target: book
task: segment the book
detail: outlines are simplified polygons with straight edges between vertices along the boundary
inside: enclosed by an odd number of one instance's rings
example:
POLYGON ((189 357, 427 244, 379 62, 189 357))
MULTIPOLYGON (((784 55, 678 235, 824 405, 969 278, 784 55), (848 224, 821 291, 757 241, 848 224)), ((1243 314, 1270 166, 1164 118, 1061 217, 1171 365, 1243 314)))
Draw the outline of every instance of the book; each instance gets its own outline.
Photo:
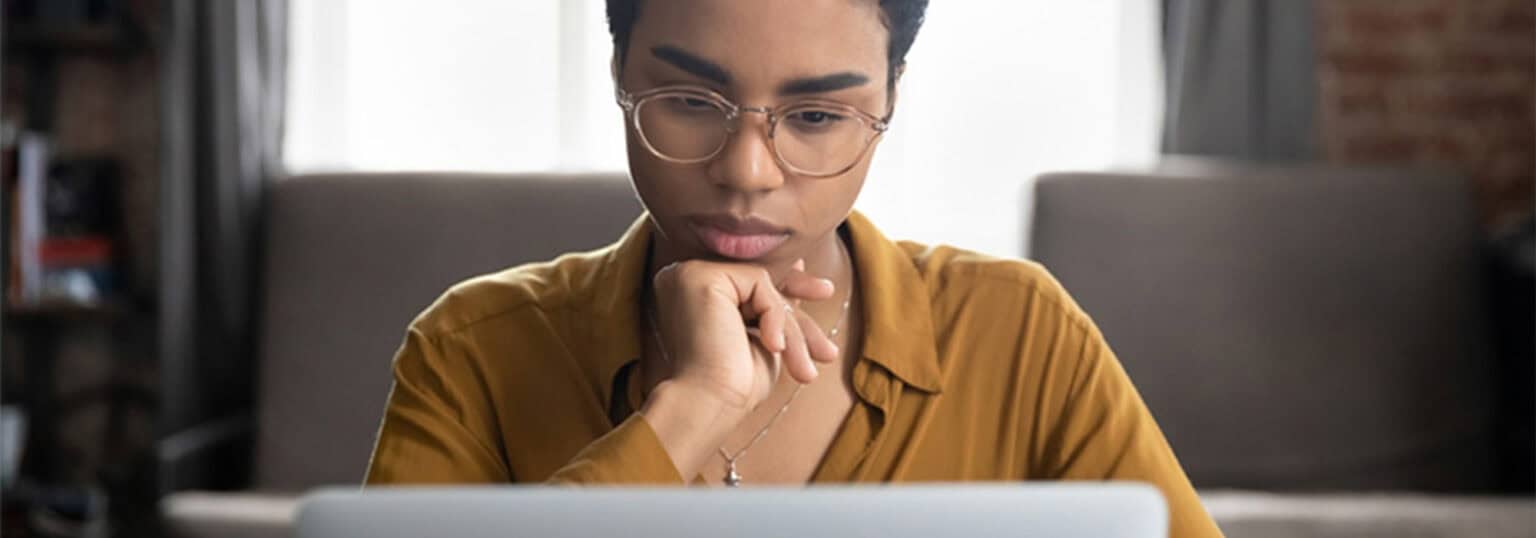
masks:
POLYGON ((112 242, 105 236, 48 237, 40 244, 41 280, 40 300, 44 302, 92 306, 103 304, 114 285, 112 242))
POLYGON ((18 186, 17 173, 17 140, 20 130, 14 122, 0 118, 0 187, 2 195, 0 206, 0 236, 0 268, 4 275, 0 279, 0 297, 8 304, 14 304, 19 298, 16 292, 19 288, 19 269, 15 259, 17 222, 16 218, 18 186))
POLYGON ((5 299, 10 306, 26 308, 46 303, 92 306, 104 303, 115 288, 114 238, 118 232, 118 169, 114 160, 101 158, 51 159, 51 143, 45 135, 22 131, 9 138, 14 142, 5 153, 4 169, 9 197, 6 240, 7 268, 5 299))
POLYGON ((47 137, 39 133, 23 132, 17 138, 17 190, 15 198, 15 229, 12 255, 17 267, 17 279, 14 297, 17 304, 35 304, 41 300, 43 270, 40 255, 40 249, 46 233, 45 196, 50 149, 50 143, 47 137))

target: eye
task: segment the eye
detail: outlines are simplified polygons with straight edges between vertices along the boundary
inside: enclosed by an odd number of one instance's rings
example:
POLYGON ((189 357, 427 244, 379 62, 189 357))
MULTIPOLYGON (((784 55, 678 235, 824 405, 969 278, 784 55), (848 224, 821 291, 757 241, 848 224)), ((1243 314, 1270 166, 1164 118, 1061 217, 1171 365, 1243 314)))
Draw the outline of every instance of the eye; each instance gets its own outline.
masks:
POLYGON ((809 126, 821 126, 841 121, 847 118, 843 116, 829 111, 821 110, 805 110, 794 113, 789 118, 801 124, 809 126))
POLYGON ((701 110, 714 108, 713 104, 709 101, 701 98, 686 96, 676 96, 669 99, 673 106, 682 109, 701 110))

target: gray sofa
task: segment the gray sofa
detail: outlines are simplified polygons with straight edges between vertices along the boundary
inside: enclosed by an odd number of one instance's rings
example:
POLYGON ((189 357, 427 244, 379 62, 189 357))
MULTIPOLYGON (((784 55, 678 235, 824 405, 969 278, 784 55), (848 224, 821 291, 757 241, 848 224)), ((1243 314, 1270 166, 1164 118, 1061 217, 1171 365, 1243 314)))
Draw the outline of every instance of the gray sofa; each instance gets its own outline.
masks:
POLYGON ((164 498, 161 508, 172 534, 187 537, 287 537, 299 494, 317 486, 360 484, 390 385, 389 364, 410 320, 449 286, 462 279, 520 263, 548 259, 563 252, 600 247, 616 239, 641 212, 625 177, 618 175, 361 174, 300 176, 279 181, 270 194, 261 320, 260 373, 252 484, 243 492, 182 491, 164 498))
MULTIPOLYGON (((1334 536, 1530 536, 1536 511, 1530 501, 1432 493, 1473 490, 1491 468, 1473 457, 1467 476, 1456 460, 1477 452, 1486 402, 1476 389, 1482 375, 1446 358, 1475 327, 1418 310, 1429 303, 1472 309, 1459 301, 1467 222, 1441 182, 1393 206, 1370 205, 1403 184, 1383 182, 1330 192, 1321 181, 1304 179, 1287 188, 1281 176, 1262 181, 1238 168, 1200 180, 1143 174, 1048 176, 1039 183, 1035 250, 1099 320, 1152 406, 1222 527, 1233 537, 1334 536), (1346 234, 1341 231, 1412 224, 1410 215, 1449 213, 1460 229, 1419 224, 1418 239, 1346 234), (1313 295, 1332 309, 1307 314, 1292 293, 1313 295), (1344 211, 1365 219, 1314 238, 1344 211), (1285 271, 1259 261, 1293 261, 1303 253, 1321 258, 1285 271), (1270 289, 1278 274, 1291 274, 1291 288, 1270 289), (1386 283, 1354 282, 1390 268, 1386 283), (1178 290, 1209 290, 1191 300, 1178 290), (1283 249, 1258 249, 1254 245, 1277 241, 1283 249), (1344 278, 1328 284, 1308 275, 1344 278)), ((388 363, 408 321, 448 285, 468 276, 608 243, 640 212, 623 177, 362 174, 293 177, 277 184, 270 200, 254 479, 247 492, 173 492, 161 505, 176 536, 287 536, 298 494, 316 486, 357 484, 361 479, 389 384, 388 363)))
POLYGON ((1046 265, 1101 327, 1157 419, 1192 480, 1229 536, 1536 536, 1536 498, 1490 496, 1502 467, 1495 460, 1495 370, 1480 283, 1480 234, 1465 181, 1454 175, 1432 171, 1301 166, 1263 166, 1184 158, 1144 172, 1047 174, 1036 181, 1030 256, 1046 265))

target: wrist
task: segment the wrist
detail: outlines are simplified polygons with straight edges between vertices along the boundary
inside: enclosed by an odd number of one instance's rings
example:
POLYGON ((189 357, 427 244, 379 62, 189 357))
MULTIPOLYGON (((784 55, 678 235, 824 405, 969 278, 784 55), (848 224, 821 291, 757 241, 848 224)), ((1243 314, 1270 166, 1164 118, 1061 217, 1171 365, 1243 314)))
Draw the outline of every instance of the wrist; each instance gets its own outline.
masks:
POLYGON ((752 407, 739 398, 722 396, 721 391, 695 385, 673 379, 667 379, 659 382, 648 395, 641 407, 640 412, 645 413, 675 415, 679 419, 701 428, 713 429, 717 427, 729 430, 750 413, 752 407))
POLYGON ((722 401, 715 392, 667 379, 658 384, 638 411, 655 432, 681 475, 687 480, 696 475, 727 437, 747 415, 747 410, 722 401))

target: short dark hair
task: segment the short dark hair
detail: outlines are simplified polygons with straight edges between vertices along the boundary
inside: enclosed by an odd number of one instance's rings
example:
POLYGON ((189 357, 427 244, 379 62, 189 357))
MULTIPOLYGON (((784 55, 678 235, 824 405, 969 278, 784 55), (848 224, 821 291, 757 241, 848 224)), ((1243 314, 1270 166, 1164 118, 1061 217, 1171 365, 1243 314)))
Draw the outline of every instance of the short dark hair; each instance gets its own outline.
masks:
MULTIPOLYGON (((894 85, 899 70, 905 65, 905 57, 923 23, 928 0, 878 0, 883 23, 888 30, 888 84, 894 85)), ((641 7, 642 0, 606 0, 606 12, 617 61, 621 70, 626 59, 630 37, 641 7)))

